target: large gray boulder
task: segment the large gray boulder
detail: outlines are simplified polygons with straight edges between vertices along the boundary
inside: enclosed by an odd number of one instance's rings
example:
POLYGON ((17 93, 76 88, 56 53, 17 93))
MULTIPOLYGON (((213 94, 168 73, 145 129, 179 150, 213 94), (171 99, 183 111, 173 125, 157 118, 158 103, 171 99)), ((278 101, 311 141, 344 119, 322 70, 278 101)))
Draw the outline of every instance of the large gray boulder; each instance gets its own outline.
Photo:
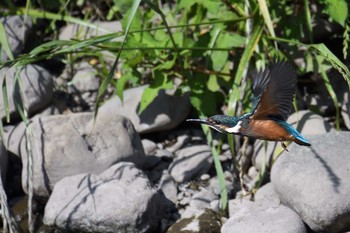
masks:
POLYGON ((129 118, 132 122, 139 133, 148 133, 171 129, 175 127, 183 121, 187 116, 190 110, 191 106, 188 95, 178 96, 172 93, 174 91, 165 91, 163 90, 159 91, 158 95, 150 105, 139 115, 138 112, 143 92, 147 86, 140 86, 142 87, 133 88, 126 90, 123 94, 123 103, 117 95, 107 101, 100 107, 99 111, 109 114, 118 114, 129 118))
MULTIPOLYGON (((15 103, 23 104, 28 112, 29 116, 33 115, 41 110, 49 104, 52 98, 53 94, 53 78, 51 74, 43 68, 37 65, 27 65, 22 68, 19 74, 19 80, 21 84, 24 102, 22 102, 21 94, 18 82, 15 86, 16 68, 5 68, 0 70, 0 83, 4 83, 3 82, 6 77, 7 93, 9 104, 9 109, 10 117, 16 120, 20 118, 18 111, 17 111, 15 103)), ((4 119, 5 115, 5 106, 3 101, 0 101, 0 110, 1 118, 4 119)), ((3 93, 2 89, 0 89, 0 95, 2 100, 3 93)))
POLYGON ((111 167, 99 175, 93 174, 82 174, 64 178, 56 184, 51 196, 45 208, 44 220, 44 224, 51 226, 55 226, 67 231, 74 232, 128 232, 154 232, 154 231, 163 215, 163 203, 161 197, 154 188, 151 187, 147 178, 143 172, 130 163, 121 162, 111 167))
MULTIPOLYGON (((121 116, 113 115, 99 115, 93 129, 93 113, 78 113, 77 114, 50 116, 42 116, 35 118, 30 125, 32 132, 31 142, 33 150, 33 176, 34 194, 43 197, 47 197, 56 183, 61 179, 67 176, 84 173, 100 173, 117 162, 126 161, 132 162, 141 167, 145 164, 146 158, 140 139, 131 122, 127 119, 121 116)), ((25 148, 21 147, 21 155, 23 164, 22 181, 24 190, 27 191, 28 168, 27 163, 28 154, 25 148)))
POLYGON ((344 232, 350 230, 350 166, 349 159, 350 143, 350 132, 333 132, 322 135, 313 136, 308 138, 313 146, 309 147, 302 147, 295 145, 290 146, 290 153, 281 155, 272 168, 271 175, 271 181, 276 192, 281 202, 297 212, 304 222, 308 224, 311 229, 317 232, 344 232))
POLYGON ((245 199, 236 199, 229 202, 229 211, 230 217, 221 229, 222 233, 270 233, 274 232, 283 233, 305 233, 307 232, 305 227, 299 216, 293 211, 287 207, 274 202, 264 201, 251 202, 245 199))

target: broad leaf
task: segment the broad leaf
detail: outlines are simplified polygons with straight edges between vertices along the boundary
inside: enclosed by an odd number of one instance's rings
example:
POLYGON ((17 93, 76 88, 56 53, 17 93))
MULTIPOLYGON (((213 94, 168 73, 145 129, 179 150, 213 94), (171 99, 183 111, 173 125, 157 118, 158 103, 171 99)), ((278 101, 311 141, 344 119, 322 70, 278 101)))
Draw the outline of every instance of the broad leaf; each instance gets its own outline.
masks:
POLYGON ((159 91, 162 90, 168 89, 172 89, 173 87, 172 81, 167 78, 166 74, 163 73, 159 71, 154 71, 155 77, 155 82, 147 87, 144 91, 142 95, 139 109, 138 113, 140 114, 146 109, 148 105, 152 103, 153 101, 157 96, 159 91))
POLYGON ((346 0, 326 0, 326 8, 325 10, 330 17, 341 25, 344 26, 345 26, 345 22, 348 16, 348 4, 346 0))

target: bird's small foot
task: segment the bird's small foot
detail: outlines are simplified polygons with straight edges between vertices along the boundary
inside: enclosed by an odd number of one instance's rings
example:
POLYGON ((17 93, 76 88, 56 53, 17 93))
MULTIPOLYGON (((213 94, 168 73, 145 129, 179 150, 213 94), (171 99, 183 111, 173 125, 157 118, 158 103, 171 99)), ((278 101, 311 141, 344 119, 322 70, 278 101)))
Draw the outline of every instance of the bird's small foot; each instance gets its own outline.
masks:
POLYGON ((282 147, 285 151, 289 152, 289 151, 286 144, 283 142, 281 142, 282 147))

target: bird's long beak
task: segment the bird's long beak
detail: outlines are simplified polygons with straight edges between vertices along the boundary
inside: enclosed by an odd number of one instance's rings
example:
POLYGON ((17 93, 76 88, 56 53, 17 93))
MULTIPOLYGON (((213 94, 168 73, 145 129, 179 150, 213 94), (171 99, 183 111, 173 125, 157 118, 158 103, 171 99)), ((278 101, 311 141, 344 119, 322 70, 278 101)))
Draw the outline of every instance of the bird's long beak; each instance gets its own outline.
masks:
POLYGON ((205 124, 219 132, 223 133, 224 132, 222 128, 221 128, 217 125, 216 125, 211 122, 207 120, 209 119, 188 119, 185 121, 190 122, 197 122, 201 124, 205 124))

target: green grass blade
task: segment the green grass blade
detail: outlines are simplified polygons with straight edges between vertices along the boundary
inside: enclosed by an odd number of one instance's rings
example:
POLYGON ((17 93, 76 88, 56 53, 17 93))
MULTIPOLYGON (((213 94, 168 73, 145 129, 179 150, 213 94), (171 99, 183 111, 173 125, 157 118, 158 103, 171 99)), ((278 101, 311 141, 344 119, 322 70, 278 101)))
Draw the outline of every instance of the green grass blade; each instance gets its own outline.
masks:
POLYGON ((4 27, 3 23, 0 22, 0 44, 2 48, 10 59, 11 60, 15 59, 14 58, 12 51, 8 42, 7 34, 4 27))
POLYGON ((312 31, 312 26, 311 15, 309 7, 310 6, 309 1, 310 0, 304 0, 304 6, 305 14, 306 24, 307 34, 309 41, 310 42, 312 43, 313 42, 312 31))
POLYGON ((83 20, 73 17, 65 15, 54 13, 49 12, 35 9, 18 8, 17 7, 15 12, 9 12, 9 14, 22 15, 26 15, 30 16, 34 19, 40 18, 60 21, 64 21, 68 23, 72 23, 87 27, 106 33, 111 33, 112 31, 107 30, 85 20, 83 20))
POLYGON ((18 89, 19 91, 20 96, 19 100, 14 99, 14 102, 16 109, 25 125, 26 141, 27 142, 26 147, 28 155, 28 181, 27 179, 28 185, 28 224, 29 232, 32 233, 34 228, 32 204, 33 200, 33 160, 31 142, 32 135, 31 133, 31 129, 29 125, 30 121, 29 120, 27 111, 25 105, 25 99, 26 99, 25 95, 23 91, 22 83, 20 77, 21 68, 18 68, 15 73, 14 81, 13 86, 13 90, 14 90, 18 89))
POLYGON ((274 40, 288 43, 300 46, 305 46, 303 47, 309 48, 315 51, 323 57, 336 69, 340 72, 348 84, 349 88, 350 88, 350 72, 346 65, 337 58, 323 43, 317 44, 304 44, 300 42, 294 40, 284 39, 286 38, 273 37, 265 36, 268 38, 274 40))
POLYGON ((223 211, 227 208, 228 200, 228 192, 226 186, 224 174, 219 157, 218 151, 216 149, 213 143, 212 135, 209 127, 201 124, 203 132, 205 133, 208 144, 211 148, 212 153, 214 162, 214 164, 218 178, 220 189, 220 207, 223 211))
POLYGON ((329 62, 333 67, 339 71, 347 82, 350 89, 350 72, 346 65, 339 60, 323 43, 321 44, 315 44, 309 45, 309 47, 315 50, 329 62))
MULTIPOLYGON (((267 27, 270 34, 271 35, 274 37, 275 37, 275 32, 274 30, 272 21, 270 15, 267 5, 266 1, 264 0, 258 0, 258 3, 260 11, 264 19, 264 21, 267 27)), ((277 43, 275 43, 275 47, 277 48, 277 43)))
POLYGON ((335 106, 336 112, 336 130, 340 130, 340 118, 339 107, 339 103, 335 92, 330 82, 327 74, 323 68, 322 62, 319 57, 316 56, 316 60, 320 69, 321 76, 323 80, 323 82, 335 106))
POLYGON ((131 24, 132 21, 140 4, 141 0, 135 0, 133 5, 131 9, 131 12, 129 16, 125 32, 124 38, 119 51, 118 52, 117 56, 110 72, 106 78, 103 81, 98 91, 98 93, 96 101, 94 117, 94 123, 95 123, 98 111, 99 105, 100 100, 107 89, 109 83, 114 75, 121 53, 126 42, 127 36, 129 32, 131 24))
POLYGON ((240 99, 240 87, 244 72, 249 63, 250 58, 251 58, 256 47, 260 39, 263 29, 263 25, 264 24, 260 23, 254 28, 253 33, 250 38, 244 51, 239 63, 236 74, 234 79, 234 83, 232 89, 233 90, 229 98, 228 114, 231 115, 235 114, 236 110, 237 103, 240 99))
POLYGON ((348 56, 348 52, 350 39, 350 16, 349 16, 346 24, 345 25, 345 29, 343 35, 343 56, 344 60, 346 60, 348 56))

